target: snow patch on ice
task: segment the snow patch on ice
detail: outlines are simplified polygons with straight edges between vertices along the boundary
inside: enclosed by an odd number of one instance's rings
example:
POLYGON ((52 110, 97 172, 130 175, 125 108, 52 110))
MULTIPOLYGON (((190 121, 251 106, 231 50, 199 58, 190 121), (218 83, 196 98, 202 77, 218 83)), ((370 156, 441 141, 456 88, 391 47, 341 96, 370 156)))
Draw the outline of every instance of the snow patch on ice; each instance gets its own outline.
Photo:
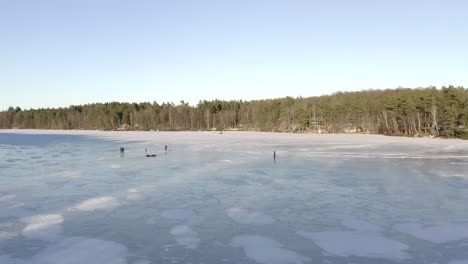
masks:
POLYGON ((0 203, 4 203, 13 201, 16 197, 16 195, 12 194, 8 194, 10 195, 5 195, 0 197, 0 203))
POLYGON ((95 197, 97 198, 92 198, 84 201, 74 206, 73 209, 75 209, 81 211, 87 211, 106 210, 111 210, 119 206, 120 206, 120 204, 116 198, 112 197, 95 197))
POLYGON ((117 169, 121 168, 121 165, 119 164, 111 164, 111 168, 113 169, 117 169))
POLYGON ((242 235, 240 236, 236 236, 232 239, 231 244, 234 247, 242 247, 247 257, 259 263, 268 264, 300 264, 311 260, 306 257, 300 255, 293 251, 286 249, 279 243, 267 237, 257 236, 242 235))
POLYGON ((146 220, 146 224, 152 225, 156 224, 156 223, 155 219, 151 218, 146 220))
POLYGON ((32 263, 39 264, 100 264, 104 263, 121 264, 126 264, 127 248, 122 245, 115 242, 102 240, 77 237, 62 239, 60 242, 49 247, 40 252, 32 258, 32 263))
POLYGON ((133 201, 140 200, 144 197, 143 196, 137 189, 132 188, 127 191, 127 200, 133 201))
POLYGON ((197 248, 198 244, 200 241, 196 232, 193 231, 189 226, 185 225, 178 225, 173 227, 172 227, 170 231, 171 235, 173 235, 177 243, 189 249, 193 249, 197 248))
POLYGON ((311 240, 324 250, 332 254, 345 257, 354 256, 360 257, 383 258, 391 260, 401 260, 406 259, 410 256, 406 253, 408 246, 400 242, 389 239, 377 233, 372 233, 356 231, 328 231, 311 233, 313 232, 298 231, 297 234, 307 239, 311 240))
POLYGON ((67 178, 77 178, 81 177, 81 173, 80 171, 76 171, 68 170, 63 172, 63 176, 67 178))
POLYGON ((193 218, 196 216, 195 212, 191 209, 167 209, 169 210, 164 210, 162 213, 162 217, 167 219, 176 220, 188 220, 193 218))
POLYGON ((21 219, 22 222, 27 224, 25 228, 22 231, 22 235, 29 238, 34 238, 43 240, 50 241, 56 240, 63 229, 61 225, 64 220, 62 215, 58 214, 39 214, 41 215, 36 215, 26 218, 21 219))
POLYGON ((417 238, 435 243, 443 243, 465 239, 468 239, 468 224, 458 224, 450 223, 428 226, 424 226, 420 224, 416 223, 404 223, 402 224, 396 224, 393 228, 401 233, 408 234, 417 238))
POLYGON ((274 223, 274 219, 269 215, 267 215, 261 212, 249 212, 248 210, 238 207, 233 207, 226 210, 227 215, 231 218, 236 222, 242 224, 243 224, 265 225, 274 223))

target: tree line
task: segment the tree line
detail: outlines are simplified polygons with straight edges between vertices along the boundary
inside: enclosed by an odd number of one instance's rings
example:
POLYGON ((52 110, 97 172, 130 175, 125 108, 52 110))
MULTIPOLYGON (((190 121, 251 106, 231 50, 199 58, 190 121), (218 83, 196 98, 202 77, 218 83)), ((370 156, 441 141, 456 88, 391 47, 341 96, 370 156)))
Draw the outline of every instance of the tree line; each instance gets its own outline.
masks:
POLYGON ((177 104, 171 103, 144 102, 140 103, 97 103, 81 105, 74 105, 64 108, 55 108, 23 110, 18 107, 10 107, 7 111, 0 111, 0 128, 45 129, 139 130, 181 131, 186 130, 235 130, 287 132, 336 133, 353 133, 357 132, 404 136, 427 136, 468 138, 468 90, 462 87, 446 86, 439 89, 435 87, 412 89, 405 88, 381 90, 369 90, 357 92, 338 92, 331 95, 304 98, 300 97, 296 98, 289 97, 274 99, 244 101, 240 100, 222 101, 224 100, 201 101, 194 107, 183 101, 177 104))

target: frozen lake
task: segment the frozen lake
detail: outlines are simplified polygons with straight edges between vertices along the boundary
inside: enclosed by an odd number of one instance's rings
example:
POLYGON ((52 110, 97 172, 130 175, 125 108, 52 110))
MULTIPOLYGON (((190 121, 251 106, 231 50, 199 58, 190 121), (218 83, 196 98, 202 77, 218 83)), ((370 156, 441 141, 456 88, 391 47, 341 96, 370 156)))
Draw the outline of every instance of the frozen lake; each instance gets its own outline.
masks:
POLYGON ((307 263, 422 263, 457 264, 468 263, 468 141, 454 140, 402 138, 367 135, 315 135, 231 132, 220 134, 205 132, 129 132, 0 130, 0 263, 75 264, 127 263, 132 264, 159 263, 262 263, 266 264, 307 263), (145 148, 159 156, 153 158, 144 158, 145 148), (121 146, 125 147, 124 157, 118 153, 121 146), (274 149, 278 155, 275 163, 272 154, 274 149), (169 152, 163 151, 167 143, 169 152))

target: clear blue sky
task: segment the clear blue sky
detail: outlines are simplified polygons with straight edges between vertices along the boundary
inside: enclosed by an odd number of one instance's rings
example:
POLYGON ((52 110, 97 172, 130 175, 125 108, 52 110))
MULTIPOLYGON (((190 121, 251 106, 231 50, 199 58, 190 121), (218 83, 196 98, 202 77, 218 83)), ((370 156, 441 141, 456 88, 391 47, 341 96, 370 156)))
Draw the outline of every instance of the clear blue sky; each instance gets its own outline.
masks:
POLYGON ((250 99, 288 96, 308 96, 332 93, 336 91, 406 87, 454 85, 468 86, 468 1, 435 0, 325 0, 321 1, 275 0, 185 0, 126 0, 0 0, 0 110, 12 105, 27 108, 67 106, 73 104, 114 101, 187 101, 194 104, 201 99, 250 99))

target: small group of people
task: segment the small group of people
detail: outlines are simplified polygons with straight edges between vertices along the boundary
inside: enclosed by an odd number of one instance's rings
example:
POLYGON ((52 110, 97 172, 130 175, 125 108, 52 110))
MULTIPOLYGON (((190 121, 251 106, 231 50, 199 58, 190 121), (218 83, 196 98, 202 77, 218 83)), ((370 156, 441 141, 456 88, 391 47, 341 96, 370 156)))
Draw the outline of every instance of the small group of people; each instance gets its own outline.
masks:
MULTIPOLYGON (((145 156, 148 157, 157 157, 157 155, 155 154, 148 154, 148 150, 149 149, 145 148, 145 156)), ((125 150, 124 147, 120 147, 120 151, 121 155, 123 155, 125 150)), ((273 153, 273 158, 275 162, 276 160, 276 150, 274 150, 273 153)), ((165 152, 167 153, 168 149, 168 147, 166 144, 164 147, 165 152)))
MULTIPOLYGON (((145 156, 148 157, 157 157, 157 155, 155 154, 148 154, 148 151, 146 147, 145 150, 145 156)), ((166 145, 164 147, 166 153, 168 149, 168 146, 166 145)))
MULTIPOLYGON (((145 157, 157 157, 157 154, 148 154, 148 150, 149 149, 145 148, 145 157)), ((125 150, 124 147, 120 147, 120 154, 123 155, 125 150)), ((168 146, 166 144, 164 147, 165 152, 169 151, 168 150, 168 146)))

